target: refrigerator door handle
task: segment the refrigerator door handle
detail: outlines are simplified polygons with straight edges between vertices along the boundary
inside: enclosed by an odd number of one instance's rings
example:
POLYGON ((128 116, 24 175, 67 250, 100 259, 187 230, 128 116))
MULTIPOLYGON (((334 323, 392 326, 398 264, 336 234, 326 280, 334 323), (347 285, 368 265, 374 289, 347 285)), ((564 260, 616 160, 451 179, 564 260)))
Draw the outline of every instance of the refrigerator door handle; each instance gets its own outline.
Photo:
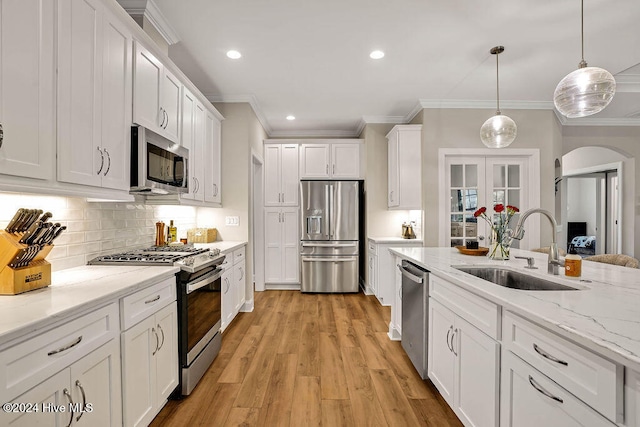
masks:
POLYGON ((302 257, 302 262, 353 262, 358 260, 358 257, 302 257))
POLYGON ((335 219, 336 213, 334 207, 334 188, 333 184, 329 184, 329 199, 330 197, 329 204, 330 210, 333 221, 330 221, 329 237, 333 238, 335 231, 334 229, 336 221, 336 217, 335 219))
POLYGON ((329 236, 329 217, 331 214, 331 207, 329 197, 329 185, 325 183, 325 217, 324 215, 325 223, 325 234, 328 239, 329 236))
POLYGON ((349 243, 311 243, 303 242, 301 243, 303 247, 355 247, 357 246, 357 242, 349 243))

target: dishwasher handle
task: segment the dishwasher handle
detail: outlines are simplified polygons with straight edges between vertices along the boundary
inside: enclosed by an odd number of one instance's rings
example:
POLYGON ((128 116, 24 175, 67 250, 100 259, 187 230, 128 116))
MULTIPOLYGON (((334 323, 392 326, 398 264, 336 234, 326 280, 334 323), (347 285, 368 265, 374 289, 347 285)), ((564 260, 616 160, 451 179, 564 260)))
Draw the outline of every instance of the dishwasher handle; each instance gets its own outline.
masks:
POLYGON ((424 278, 419 276, 417 276, 405 269, 402 265, 398 264, 397 265, 398 269, 399 269, 403 276, 418 284, 423 284, 424 282, 424 278))

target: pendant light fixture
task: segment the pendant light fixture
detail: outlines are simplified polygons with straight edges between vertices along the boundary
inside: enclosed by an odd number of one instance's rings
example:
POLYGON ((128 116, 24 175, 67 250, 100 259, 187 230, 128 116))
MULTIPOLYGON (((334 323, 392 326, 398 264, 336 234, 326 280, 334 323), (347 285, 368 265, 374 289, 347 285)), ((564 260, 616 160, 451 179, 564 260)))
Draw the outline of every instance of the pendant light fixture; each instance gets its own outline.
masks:
POLYGON ((517 133, 517 127, 514 121, 507 116, 501 114, 499 103, 499 70, 498 57, 504 50, 504 46, 497 46, 489 50, 491 54, 496 55, 496 78, 497 110, 495 115, 487 120, 481 127, 480 136, 484 145, 490 148, 503 148, 508 146, 515 140, 517 133))
POLYGON ((584 57, 584 0, 581 0, 581 27, 582 59, 577 70, 573 71, 562 79, 557 86, 554 93, 554 105, 560 113, 569 118, 585 117, 602 111, 611 101, 615 93, 616 85, 614 77, 606 70, 596 67, 588 67, 584 57))

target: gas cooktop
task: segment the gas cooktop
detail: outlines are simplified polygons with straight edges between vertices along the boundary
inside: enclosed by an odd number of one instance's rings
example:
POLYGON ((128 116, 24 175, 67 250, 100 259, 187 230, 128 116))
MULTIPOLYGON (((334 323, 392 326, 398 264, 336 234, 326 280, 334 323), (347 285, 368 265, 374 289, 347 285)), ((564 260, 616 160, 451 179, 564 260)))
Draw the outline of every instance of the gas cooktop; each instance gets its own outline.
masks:
POLYGON ((87 265, 123 265, 128 264, 150 266, 170 266, 175 265, 186 271, 194 272, 210 265, 216 265, 222 263, 225 256, 221 254, 219 249, 215 249, 211 250, 189 246, 154 246, 148 248, 101 256, 95 258, 89 261, 87 265))

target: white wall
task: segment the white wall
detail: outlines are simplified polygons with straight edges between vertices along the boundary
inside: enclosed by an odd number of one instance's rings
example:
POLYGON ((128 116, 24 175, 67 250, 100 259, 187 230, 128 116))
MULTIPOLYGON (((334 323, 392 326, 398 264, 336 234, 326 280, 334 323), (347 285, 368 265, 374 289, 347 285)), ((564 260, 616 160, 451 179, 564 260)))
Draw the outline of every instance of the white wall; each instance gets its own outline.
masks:
MULTIPOLYGON (((597 207, 596 201, 597 187, 597 178, 578 178, 576 177, 567 179, 567 189, 566 193, 567 203, 567 222, 587 222, 587 235, 596 235, 597 207)), ((559 246, 564 248, 565 241, 559 241, 559 246)))

